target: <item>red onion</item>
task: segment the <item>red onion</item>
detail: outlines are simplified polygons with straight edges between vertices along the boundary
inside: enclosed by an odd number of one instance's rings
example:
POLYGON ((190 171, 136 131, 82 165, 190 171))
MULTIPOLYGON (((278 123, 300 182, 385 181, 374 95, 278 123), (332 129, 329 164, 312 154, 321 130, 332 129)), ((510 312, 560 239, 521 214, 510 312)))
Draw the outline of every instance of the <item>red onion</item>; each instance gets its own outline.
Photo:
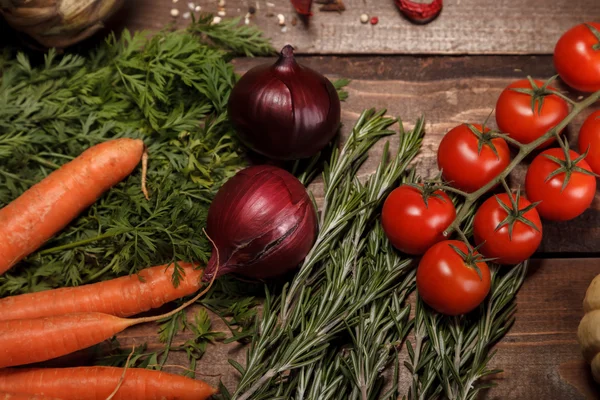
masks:
POLYGON ((291 0, 291 2, 295 9, 298 14, 305 16, 310 16, 312 15, 311 8, 312 4, 312 0, 291 0))
POLYGON ((293 48, 287 44, 283 49, 277 62, 272 65, 261 65, 248 71, 233 88, 229 101, 229 116, 241 140, 251 149, 270 158, 282 160, 290 160, 310 157, 322 150, 335 135, 340 125, 341 112, 340 101, 336 90, 330 81, 318 72, 298 64, 294 59, 293 48))
POLYGON ((229 273, 233 273, 253 278, 262 279, 281 275, 295 268, 307 255, 315 241, 317 232, 317 218, 314 206, 305 188, 298 179, 288 172, 275 166, 262 165, 249 167, 239 172, 225 183, 218 192, 209 209, 207 221, 207 233, 216 246, 205 270, 203 280, 208 281, 213 278, 219 260, 218 276, 229 273))

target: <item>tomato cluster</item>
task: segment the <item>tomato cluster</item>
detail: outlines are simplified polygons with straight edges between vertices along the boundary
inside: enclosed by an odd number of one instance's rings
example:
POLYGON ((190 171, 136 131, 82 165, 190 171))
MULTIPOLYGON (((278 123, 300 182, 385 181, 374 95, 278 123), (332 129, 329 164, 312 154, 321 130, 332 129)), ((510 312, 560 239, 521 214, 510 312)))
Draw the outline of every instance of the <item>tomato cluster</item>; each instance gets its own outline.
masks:
MULTIPOLYGON (((497 264, 516 265, 530 258, 540 245, 542 238, 542 220, 566 221, 577 217, 590 207, 596 192, 596 174, 600 174, 600 111, 591 114, 581 127, 577 153, 569 148, 567 141, 560 136, 570 112, 570 100, 551 85, 552 79, 545 82, 529 78, 513 82, 504 89, 497 100, 495 113, 498 130, 491 129, 484 124, 465 123, 451 129, 442 139, 436 156, 442 178, 415 184, 405 184, 393 190, 384 203, 382 214, 382 226, 392 245, 404 253, 422 256, 417 271, 417 290, 423 301, 438 312, 449 315, 468 313, 478 307, 490 292, 491 274, 487 263, 492 260, 497 264), (452 196, 461 195, 472 201, 497 186, 502 181, 505 190, 486 199, 475 212, 473 223, 473 248, 460 228, 463 215, 457 212, 452 196), (539 151, 528 168, 525 180, 525 194, 511 191, 500 176, 531 151, 539 151), (510 144, 516 146, 520 158, 511 163, 510 144), (456 230, 464 240, 449 240, 448 233, 456 230)), ((580 24, 567 32, 558 40, 554 55, 555 68, 564 82, 579 91, 600 91, 600 23, 580 24)))

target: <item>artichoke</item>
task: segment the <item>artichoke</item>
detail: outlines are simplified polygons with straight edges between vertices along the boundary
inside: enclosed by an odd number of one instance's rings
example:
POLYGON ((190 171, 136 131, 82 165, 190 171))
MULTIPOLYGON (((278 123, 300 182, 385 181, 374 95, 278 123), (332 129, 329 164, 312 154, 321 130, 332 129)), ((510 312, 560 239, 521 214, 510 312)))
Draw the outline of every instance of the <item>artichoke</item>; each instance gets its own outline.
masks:
POLYGON ((43 46, 48 47, 64 48, 90 37, 97 31, 103 27, 103 22, 115 12, 122 4, 124 0, 0 0, 0 11, 9 25, 15 29, 28 35, 43 46))

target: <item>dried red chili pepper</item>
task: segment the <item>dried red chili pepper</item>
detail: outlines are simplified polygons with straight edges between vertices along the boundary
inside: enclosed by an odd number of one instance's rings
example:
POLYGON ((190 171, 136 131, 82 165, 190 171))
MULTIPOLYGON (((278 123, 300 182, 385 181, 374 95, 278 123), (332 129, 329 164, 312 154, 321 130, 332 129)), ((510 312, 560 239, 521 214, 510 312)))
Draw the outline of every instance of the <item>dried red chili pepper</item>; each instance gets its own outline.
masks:
POLYGON ((409 0, 395 0, 396 4, 402 13, 412 22, 423 24, 430 22, 438 16, 442 10, 443 4, 443 0, 434 0, 430 3, 419 3, 409 0))
POLYGON ((311 8, 312 6, 312 0, 291 0, 291 2, 295 9, 298 14, 305 16, 312 16, 311 8))

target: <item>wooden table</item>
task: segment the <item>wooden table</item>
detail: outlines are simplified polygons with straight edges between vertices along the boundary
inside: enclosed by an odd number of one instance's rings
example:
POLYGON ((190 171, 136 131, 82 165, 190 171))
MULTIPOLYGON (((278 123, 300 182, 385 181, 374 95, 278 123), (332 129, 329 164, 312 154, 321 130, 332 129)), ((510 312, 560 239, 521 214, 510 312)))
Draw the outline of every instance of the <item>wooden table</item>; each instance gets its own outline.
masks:
MULTIPOLYGON (((421 113, 426 116, 426 135, 418 164, 420 175, 431 176, 436 170, 435 152, 443 134, 458 123, 483 121, 493 108, 500 92, 510 82, 528 75, 543 79, 553 75, 552 56, 553 47, 560 34, 577 23, 600 19, 600 0, 446 0, 442 15, 430 24, 422 26, 413 25, 402 17, 391 0, 344 0, 346 12, 318 12, 319 5, 315 4, 315 14, 308 26, 301 23, 292 24, 294 14, 287 0, 271 0, 273 7, 260 0, 252 22, 262 28, 278 48, 289 42, 296 47, 302 63, 321 71, 332 78, 343 77, 353 79, 348 89, 350 97, 343 105, 342 117, 346 133, 362 109, 372 107, 387 108, 391 115, 400 116, 409 127, 421 113), (377 25, 361 24, 359 18, 363 13, 380 18, 377 25), (278 25, 276 15, 282 13, 287 21, 285 29, 278 25)), ((517 323, 498 345, 493 365, 505 370, 498 377, 499 386, 483 394, 483 399, 600 399, 600 394, 580 356, 575 332, 582 314, 581 303, 589 282, 600 270, 600 232, 600 196, 597 195, 591 209, 578 218, 566 223, 544 222, 544 239, 518 298, 517 323)), ((181 0, 175 4, 170 0, 129 0, 111 26, 116 28, 159 29, 172 22, 183 27, 189 20, 183 18, 189 2, 181 0), (172 19, 169 11, 174 7, 180 10, 180 18, 172 19)), ((201 361, 198 370, 214 376, 200 376, 215 384, 221 379, 229 387, 234 387, 237 377, 226 358, 233 358, 244 364, 244 352, 237 343, 212 347, 201 361)), ((158 346, 155 326, 140 326, 126 331, 118 338, 123 345, 146 342, 158 346)), ((226 0, 227 17, 245 16, 249 4, 256 7, 256 0, 226 0)), ((265 61, 260 59, 239 59, 234 62, 239 73, 265 61)), ((217 12, 217 0, 195 0, 204 11, 217 12)), ((575 121, 567 131, 572 144, 586 113, 575 121)), ((522 184, 525 170, 523 165, 511 175, 511 186, 522 184)), ((360 173, 369 175, 378 161, 376 151, 360 173)), ((313 189, 318 198, 321 189, 317 183, 313 189)), ((214 328, 226 330, 216 319, 214 328)), ((185 341, 185 334, 176 340, 185 341)))

